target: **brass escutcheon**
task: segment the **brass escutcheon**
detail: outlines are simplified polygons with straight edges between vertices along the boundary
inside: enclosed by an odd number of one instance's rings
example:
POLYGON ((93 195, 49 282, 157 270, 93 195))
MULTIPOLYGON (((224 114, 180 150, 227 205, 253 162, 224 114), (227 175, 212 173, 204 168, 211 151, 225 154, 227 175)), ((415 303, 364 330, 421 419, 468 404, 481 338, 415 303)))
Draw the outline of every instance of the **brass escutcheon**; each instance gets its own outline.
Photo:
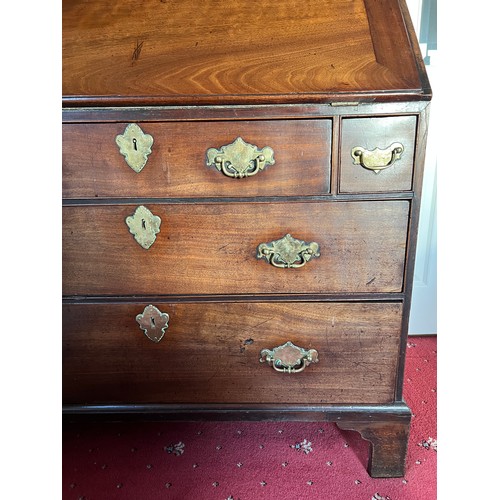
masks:
POLYGON ((257 146, 246 143, 241 137, 237 137, 233 143, 223 146, 219 149, 213 148, 208 149, 206 153, 206 163, 208 167, 213 165, 226 176, 234 178, 239 178, 250 177, 256 174, 267 166, 275 163, 273 150, 267 146, 262 149, 257 148, 257 146))
POLYGON ((269 243, 260 243, 257 249, 257 259, 266 259, 268 263, 279 268, 299 268, 305 265, 312 258, 320 256, 320 251, 319 244, 315 242, 306 243, 305 241, 299 240, 287 233, 283 238, 269 243))
POLYGON ((306 350, 293 344, 290 340, 284 344, 272 349, 263 349, 260 353, 260 363, 266 362, 276 370, 276 371, 286 373, 299 373, 312 363, 319 363, 318 352, 314 349, 306 350))
POLYGON ((368 150, 360 146, 357 146, 352 149, 351 154, 355 165, 360 165, 365 168, 372 171, 377 174, 382 170, 388 168, 401 158, 404 148, 401 143, 395 142, 385 149, 376 148, 372 150, 368 150))
POLYGON ((153 138, 150 134, 145 134, 137 124, 133 123, 127 126, 123 134, 116 136, 115 141, 119 148, 120 153, 124 156, 126 162, 137 174, 145 167, 153 142, 153 138))
POLYGON ((162 313, 159 309, 152 305, 147 305, 142 313, 137 315, 136 320, 139 324, 140 328, 144 331, 145 335, 153 342, 158 343, 163 338, 166 328, 168 328, 169 315, 166 313, 162 313))
POLYGON ((140 204, 136 209, 133 215, 126 217, 125 221, 138 244, 142 246, 145 249, 149 249, 156 239, 156 234, 160 232, 161 217, 155 215, 148 209, 144 206, 140 204))

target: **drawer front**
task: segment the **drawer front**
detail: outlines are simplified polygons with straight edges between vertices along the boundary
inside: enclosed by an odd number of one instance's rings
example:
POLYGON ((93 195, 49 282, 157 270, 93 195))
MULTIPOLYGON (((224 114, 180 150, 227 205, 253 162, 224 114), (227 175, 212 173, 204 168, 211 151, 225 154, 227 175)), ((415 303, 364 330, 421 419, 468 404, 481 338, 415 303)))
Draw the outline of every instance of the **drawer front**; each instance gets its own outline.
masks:
POLYGON ((63 124, 63 197, 73 199, 104 197, 110 198, 131 197, 216 197, 311 195, 330 193, 332 124, 328 119, 305 120, 138 123, 142 133, 151 136, 153 141, 148 155, 151 140, 143 140, 140 132, 133 130, 123 143, 130 149, 136 148, 137 152, 127 157, 134 168, 128 164, 114 139, 119 135, 123 135, 128 123, 87 124, 63 124), (207 151, 213 148, 221 152, 214 155, 222 157, 226 172, 218 169, 215 162, 207 161, 207 151), (263 168, 255 170, 255 158, 260 155, 264 156, 263 168), (240 142, 222 151, 222 147, 231 145, 239 136, 247 145, 240 142), (228 176, 237 173, 247 177, 235 178, 228 176), (146 162, 141 171, 141 160, 146 162), (259 153, 252 146, 264 152, 259 153), (236 164, 240 170, 234 170, 236 164))
MULTIPOLYGON (((136 213, 136 205, 68 206, 63 208, 63 294, 70 295, 251 294, 256 293, 288 294, 293 293, 368 292, 401 292, 403 283, 409 206, 408 200, 382 201, 321 202, 202 204, 148 204, 146 208, 162 221, 154 242, 147 250, 135 240, 125 220, 136 213), (280 245, 287 234, 307 244, 314 254, 302 267, 292 268, 275 267, 263 256, 256 258, 261 244, 268 248, 275 242, 280 245)), ((283 256, 288 251, 282 247, 275 252, 283 256)), ((299 256, 296 265, 302 265, 299 256)))
POLYGON ((144 312, 146 304, 78 304, 63 306, 63 399, 66 404, 95 403, 388 403, 392 400, 398 359, 402 310, 402 303, 154 303, 155 308, 169 316, 168 325, 160 342, 151 341, 139 326, 135 316, 144 312), (298 373, 281 373, 260 359, 262 349, 273 349, 289 341, 306 350, 316 349, 319 362, 310 364, 298 373))
POLYGON ((342 119, 340 171, 339 192, 344 193, 357 193, 410 191, 412 186, 415 141, 417 120, 416 116, 400 116, 396 117, 348 118, 342 119))

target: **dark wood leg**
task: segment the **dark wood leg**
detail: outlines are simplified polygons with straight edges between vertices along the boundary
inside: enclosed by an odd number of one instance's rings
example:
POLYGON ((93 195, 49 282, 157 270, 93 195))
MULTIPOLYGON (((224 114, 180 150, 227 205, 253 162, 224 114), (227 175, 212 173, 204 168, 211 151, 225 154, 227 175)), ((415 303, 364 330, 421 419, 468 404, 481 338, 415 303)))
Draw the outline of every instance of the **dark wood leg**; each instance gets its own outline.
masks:
POLYGON ((229 420, 272 421, 281 420, 327 422, 334 422, 340 429, 358 431, 363 438, 371 443, 371 447, 368 472, 372 477, 403 477, 405 470, 405 462, 411 418, 411 411, 402 400, 392 404, 382 405, 351 405, 347 406, 335 405, 322 405, 317 407, 306 405, 216 405, 212 407, 208 405, 121 405, 101 407, 97 406, 66 406, 64 411, 65 421, 80 421, 88 418, 109 420, 183 420, 187 421, 206 420, 229 420))
POLYGON ((358 431, 364 439, 371 443, 370 457, 368 465, 368 472, 370 476, 375 478, 388 477, 400 477, 404 476, 405 470, 405 463, 409 433, 411 416, 407 415, 406 418, 391 419, 384 421, 375 421, 364 419, 353 421, 344 420, 336 422, 340 429, 358 431))

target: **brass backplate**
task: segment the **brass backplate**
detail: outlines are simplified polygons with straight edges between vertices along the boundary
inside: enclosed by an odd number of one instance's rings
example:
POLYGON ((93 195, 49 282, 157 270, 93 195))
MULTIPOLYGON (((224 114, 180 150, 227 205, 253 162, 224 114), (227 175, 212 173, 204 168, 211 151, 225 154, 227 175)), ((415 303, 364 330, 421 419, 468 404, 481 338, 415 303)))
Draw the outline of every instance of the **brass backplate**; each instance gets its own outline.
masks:
POLYGON ((213 165, 226 176, 234 178, 239 178, 250 177, 257 174, 267 166, 275 163, 273 149, 267 146, 261 149, 254 145, 246 143, 241 137, 237 137, 233 143, 223 146, 219 149, 213 148, 208 149, 206 155, 206 162, 208 166, 213 165))
POLYGON ((140 245, 145 249, 149 249, 156 239, 156 234, 160 232, 161 218, 155 215, 148 209, 144 206, 140 204, 136 209, 133 215, 127 217, 125 220, 131 234, 133 234, 136 241, 140 245))
POLYGON ((275 267, 282 268, 298 268, 304 266, 310 259, 320 257, 320 251, 319 244, 315 242, 306 243, 305 241, 299 240, 287 233, 283 238, 267 243, 261 243, 257 249, 257 259, 264 259, 275 267))
POLYGON ((314 349, 307 350, 295 345, 290 341, 288 341, 284 344, 272 349, 262 349, 260 355, 261 355, 260 362, 266 362, 270 365, 277 371, 287 373, 299 373, 312 363, 316 363, 319 362, 318 352, 314 349))
POLYGON ((147 305, 142 313, 137 315, 136 320, 139 324, 140 328, 144 331, 145 335, 153 342, 158 343, 163 338, 166 328, 168 328, 169 315, 160 311, 159 309, 152 305, 147 305))
POLYGON ((123 134, 116 136, 115 141, 119 148, 120 153, 124 156, 126 162, 135 172, 139 173, 144 167, 152 150, 153 138, 150 134, 145 134, 137 124, 133 123, 127 126, 123 134))
POLYGON ((352 149, 351 154, 355 165, 360 165, 365 168, 372 171, 377 174, 382 170, 392 166, 396 161, 400 159, 404 149, 403 145, 397 142, 390 145, 388 148, 384 149, 376 148, 372 150, 368 150, 360 146, 357 146, 352 149))

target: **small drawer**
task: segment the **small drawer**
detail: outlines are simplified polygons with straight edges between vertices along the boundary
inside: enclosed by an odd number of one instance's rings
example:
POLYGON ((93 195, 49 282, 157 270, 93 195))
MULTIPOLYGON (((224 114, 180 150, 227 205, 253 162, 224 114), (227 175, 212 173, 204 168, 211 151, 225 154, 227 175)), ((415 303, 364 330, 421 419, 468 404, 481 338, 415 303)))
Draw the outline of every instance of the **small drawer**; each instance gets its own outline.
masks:
POLYGON ((401 292, 403 284, 409 211, 409 202, 405 200, 387 201, 311 202, 169 204, 76 206, 63 206, 63 294, 68 295, 88 295, 253 294, 401 292))
POLYGON ((417 118, 413 115, 409 116, 360 118, 343 118, 341 128, 341 143, 339 189, 339 193, 367 193, 408 191, 412 190, 413 168, 417 118))
POLYGON ((330 189, 332 125, 329 119, 312 119, 306 120, 248 121, 174 122, 83 124, 63 124, 63 199, 143 197, 147 198, 184 197, 188 198, 217 197, 315 195, 328 194, 330 189))
POLYGON ((75 304, 63 305, 63 400, 65 404, 160 403, 341 403, 388 403, 394 399, 394 386, 398 361, 402 312, 402 303, 155 303, 147 303, 75 304), (276 348, 290 342, 306 352, 280 353, 276 348))

